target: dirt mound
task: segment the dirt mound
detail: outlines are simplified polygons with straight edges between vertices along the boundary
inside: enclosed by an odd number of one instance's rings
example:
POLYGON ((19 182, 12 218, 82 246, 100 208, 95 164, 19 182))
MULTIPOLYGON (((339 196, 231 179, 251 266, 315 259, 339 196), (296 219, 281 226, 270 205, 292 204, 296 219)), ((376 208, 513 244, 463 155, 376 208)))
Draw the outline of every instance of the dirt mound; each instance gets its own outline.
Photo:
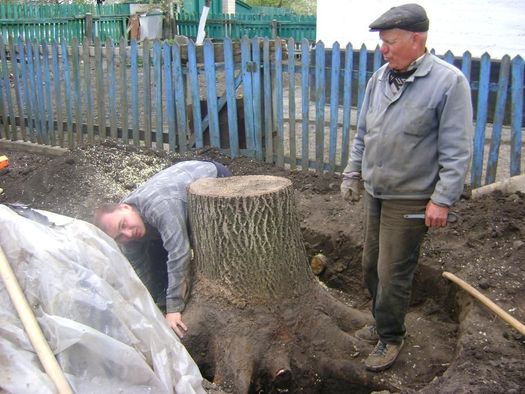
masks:
MULTIPOLYGON (((474 200, 464 198, 453 207, 460 220, 444 229, 430 231, 424 243, 416 276, 412 303, 407 320, 408 339, 399 360, 391 370, 372 376, 376 382, 383 380, 400 392, 461 392, 514 393, 523 392, 525 371, 523 360, 525 338, 441 276, 442 271, 452 272, 479 290, 519 320, 525 322, 525 203, 523 194, 506 195, 495 193, 474 200)), ((303 236, 309 257, 321 253, 327 257, 327 265, 318 278, 352 307, 364 310, 369 308, 369 299, 361 284, 360 260, 362 249, 362 205, 344 203, 339 196, 339 179, 336 175, 297 171, 293 172, 247 158, 230 159, 212 151, 196 151, 184 156, 148 151, 106 143, 98 146, 86 146, 58 157, 7 149, 2 151, 10 160, 10 170, 0 175, 0 203, 20 202, 43 209, 89 221, 95 207, 104 202, 116 201, 157 171, 179 160, 194 157, 219 160, 230 167, 234 175, 262 174, 283 176, 292 180, 296 192, 303 236)), ((304 392, 343 393, 349 389, 340 383, 327 380, 304 392)), ((369 349, 363 349, 362 358, 369 349)))

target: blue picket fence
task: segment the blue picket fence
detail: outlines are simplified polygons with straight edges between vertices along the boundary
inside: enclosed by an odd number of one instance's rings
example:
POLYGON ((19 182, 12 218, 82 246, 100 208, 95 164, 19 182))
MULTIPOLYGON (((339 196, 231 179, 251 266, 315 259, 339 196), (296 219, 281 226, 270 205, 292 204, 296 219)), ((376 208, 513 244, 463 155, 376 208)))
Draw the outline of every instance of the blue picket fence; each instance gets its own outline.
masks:
MULTIPOLYGON (((203 46, 197 46, 190 40, 187 45, 159 41, 128 44, 123 38, 120 42, 96 40, 94 46, 72 40, 69 45, 65 42, 40 43, 10 38, 7 43, 0 39, 0 138, 69 147, 110 139, 126 144, 183 153, 193 148, 214 147, 233 157, 245 155, 280 166, 334 172, 341 171, 348 159, 350 146, 368 78, 382 63, 378 49, 370 51, 364 46, 355 50, 350 43, 342 50, 337 42, 328 51, 322 42, 272 40, 255 38, 236 41, 226 38, 221 44, 206 40, 203 46)), ((449 52, 442 57, 461 68, 471 83, 476 114, 471 183, 473 187, 495 182, 502 144, 509 146, 507 175, 520 175, 523 160, 522 149, 524 74, 524 62, 521 57, 492 60, 488 54, 474 60, 467 52, 459 59, 449 52)))

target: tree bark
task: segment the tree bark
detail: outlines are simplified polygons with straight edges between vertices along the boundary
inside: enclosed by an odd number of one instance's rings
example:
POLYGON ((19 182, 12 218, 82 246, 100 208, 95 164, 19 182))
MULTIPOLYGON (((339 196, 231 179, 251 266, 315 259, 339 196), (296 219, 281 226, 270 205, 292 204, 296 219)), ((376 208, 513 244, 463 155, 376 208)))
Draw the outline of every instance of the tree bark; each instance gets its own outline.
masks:
POLYGON ((208 279, 227 287, 245 301, 260 302, 298 296, 311 286, 314 277, 309 268, 296 211, 294 193, 291 182, 287 179, 273 176, 243 176, 230 178, 203 178, 192 184, 189 190, 190 219, 193 233, 196 272, 208 279))

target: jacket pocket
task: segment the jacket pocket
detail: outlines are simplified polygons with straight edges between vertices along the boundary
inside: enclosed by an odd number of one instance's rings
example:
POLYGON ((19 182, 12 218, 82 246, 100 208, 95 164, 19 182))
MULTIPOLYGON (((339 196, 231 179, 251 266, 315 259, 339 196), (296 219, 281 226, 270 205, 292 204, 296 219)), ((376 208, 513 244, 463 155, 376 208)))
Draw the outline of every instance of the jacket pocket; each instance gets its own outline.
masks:
POLYGON ((406 106, 405 108, 406 120, 407 122, 404 133, 408 135, 423 136, 427 134, 431 131, 433 127, 434 117, 435 112, 433 108, 429 108, 425 106, 406 106))

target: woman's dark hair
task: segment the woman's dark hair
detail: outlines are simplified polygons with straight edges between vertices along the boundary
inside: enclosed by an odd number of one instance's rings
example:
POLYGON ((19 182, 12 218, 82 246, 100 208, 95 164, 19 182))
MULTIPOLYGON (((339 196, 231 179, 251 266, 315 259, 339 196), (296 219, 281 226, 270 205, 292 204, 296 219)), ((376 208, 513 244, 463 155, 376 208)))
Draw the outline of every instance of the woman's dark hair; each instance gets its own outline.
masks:
POLYGON ((93 218, 93 224, 103 230, 102 226, 101 225, 102 221, 101 220, 103 215, 112 213, 116 211, 119 207, 121 205, 113 203, 112 203, 108 203, 102 205, 96 209, 93 218))

